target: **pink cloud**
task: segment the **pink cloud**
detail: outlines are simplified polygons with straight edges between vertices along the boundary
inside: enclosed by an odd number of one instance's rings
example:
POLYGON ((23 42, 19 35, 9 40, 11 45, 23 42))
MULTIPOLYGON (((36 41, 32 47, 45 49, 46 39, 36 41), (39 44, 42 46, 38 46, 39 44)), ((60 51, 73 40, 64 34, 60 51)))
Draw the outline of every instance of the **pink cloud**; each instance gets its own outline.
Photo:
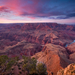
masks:
POLYGON ((24 0, 6 0, 4 3, 4 5, 10 9, 10 10, 14 12, 15 15, 20 16, 25 16, 30 15, 34 17, 37 15, 38 16, 44 15, 43 16, 45 15, 40 12, 39 11, 40 7, 38 10, 38 7, 37 7, 40 0, 35 0, 37 1, 33 0, 32 1, 31 5, 30 3, 27 3, 30 1, 24 0))
MULTIPOLYGON (((2 11, 3 12, 7 12, 12 11, 12 14, 15 15, 13 16, 11 17, 15 18, 14 16, 16 16, 17 17, 18 16, 23 17, 24 19, 25 16, 31 19, 33 19, 37 18, 38 20, 38 17, 41 18, 47 17, 45 18, 52 20, 48 17, 53 16, 53 20, 54 18, 54 16, 59 16, 63 15, 67 16, 67 15, 71 17, 73 17, 71 16, 71 12, 73 12, 75 11, 72 11, 72 9, 73 8, 74 9, 73 7, 71 8, 68 10, 71 10, 70 12, 66 13, 67 9, 64 9, 64 11, 62 10, 63 6, 64 5, 60 6, 58 5, 63 3, 60 2, 59 4, 59 2, 57 3, 58 2, 54 3, 53 0, 0 0, 0 5, 2 3, 3 6, 0 6, 0 13, 2 11)), ((73 14, 74 17, 75 14, 73 14)), ((65 8, 65 5, 64 6, 65 8)))
POLYGON ((35 17, 30 16, 26 16, 28 17, 26 18, 35 19, 35 17))
POLYGON ((0 6, 0 12, 9 12, 9 9, 8 8, 4 6, 0 6))

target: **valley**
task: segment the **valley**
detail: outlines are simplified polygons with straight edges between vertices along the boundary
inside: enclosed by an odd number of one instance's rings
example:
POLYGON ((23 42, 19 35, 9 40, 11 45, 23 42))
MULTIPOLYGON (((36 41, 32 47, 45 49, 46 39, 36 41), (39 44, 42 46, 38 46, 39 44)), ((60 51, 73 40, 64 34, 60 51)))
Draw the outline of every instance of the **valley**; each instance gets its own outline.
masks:
POLYGON ((47 68, 48 75, 51 75, 51 72, 53 72, 53 75, 57 75, 56 74, 59 70, 64 68, 68 66, 66 65, 72 64, 70 63, 75 63, 75 40, 74 42, 75 38, 75 26, 73 25, 69 25, 53 23, 17 23, 19 24, 15 23, 17 24, 0 24, 0 55, 7 55, 7 56, 12 58, 13 57, 18 56, 21 60, 23 55, 26 56, 28 56, 35 57, 38 61, 46 64, 47 68))

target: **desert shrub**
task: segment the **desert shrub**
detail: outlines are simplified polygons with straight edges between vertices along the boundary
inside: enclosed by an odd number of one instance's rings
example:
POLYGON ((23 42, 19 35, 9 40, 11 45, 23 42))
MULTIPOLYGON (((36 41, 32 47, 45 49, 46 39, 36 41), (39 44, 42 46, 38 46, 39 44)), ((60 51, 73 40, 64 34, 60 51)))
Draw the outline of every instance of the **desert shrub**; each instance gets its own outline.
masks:
POLYGON ((29 72, 29 74, 36 73, 36 63, 37 63, 36 59, 32 58, 32 59, 29 57, 23 57, 24 59, 24 63, 23 68, 24 70, 29 72))
POLYGON ((14 66, 15 61, 11 59, 7 64, 7 65, 6 69, 9 70, 12 66, 13 64, 14 66))
POLYGON ((8 56, 6 55, 1 55, 0 58, 0 66, 5 63, 6 63, 7 59, 8 61, 8 56))
POLYGON ((6 74, 13 74, 11 73, 15 74, 13 72, 14 68, 11 67, 16 66, 18 66, 18 69, 21 70, 22 68, 22 72, 18 72, 20 73, 18 74, 22 74, 23 71, 23 73, 27 72, 28 75, 46 75, 46 66, 44 64, 40 63, 37 64, 37 60, 34 58, 23 56, 21 57, 25 60, 20 63, 22 64, 19 64, 18 60, 20 59, 16 56, 13 60, 13 58, 9 58, 5 55, 2 55, 0 56, 0 67, 4 67, 2 69, 4 70, 5 68, 6 74), (3 66, 1 66, 1 65, 5 65, 3 66))
POLYGON ((24 61, 23 70, 28 71, 29 75, 36 75, 34 74, 38 75, 36 74, 41 75, 47 75, 46 68, 45 64, 41 63, 38 63, 37 65, 37 60, 34 58, 23 57, 24 59, 24 61))
POLYGON ((38 63, 36 67, 38 75, 47 75, 46 68, 45 64, 41 63, 38 63))
POLYGON ((16 55, 14 58, 15 61, 18 61, 19 59, 18 55, 17 57, 16 55))

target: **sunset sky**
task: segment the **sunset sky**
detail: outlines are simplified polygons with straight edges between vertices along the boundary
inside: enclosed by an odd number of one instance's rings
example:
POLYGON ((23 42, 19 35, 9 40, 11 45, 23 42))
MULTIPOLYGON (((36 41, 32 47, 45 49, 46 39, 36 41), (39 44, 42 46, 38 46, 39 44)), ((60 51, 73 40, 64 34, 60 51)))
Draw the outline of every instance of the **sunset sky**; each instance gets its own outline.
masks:
POLYGON ((65 24, 63 23, 70 24, 75 24, 75 0, 0 0, 0 23, 30 23, 34 22, 32 23, 43 22, 55 22, 65 24))

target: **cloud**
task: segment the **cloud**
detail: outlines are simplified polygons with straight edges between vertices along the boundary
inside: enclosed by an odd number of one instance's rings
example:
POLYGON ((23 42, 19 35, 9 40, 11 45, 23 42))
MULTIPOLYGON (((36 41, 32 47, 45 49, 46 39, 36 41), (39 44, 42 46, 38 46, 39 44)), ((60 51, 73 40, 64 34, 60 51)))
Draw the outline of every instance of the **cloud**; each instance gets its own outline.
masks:
MULTIPOLYGON (((29 16, 36 17, 40 17, 45 18, 43 17, 57 16, 62 16, 63 15, 68 16, 68 14, 73 13, 71 12, 75 12, 75 6, 74 8, 75 2, 75 1, 73 2, 69 0, 64 1, 66 0, 61 1, 63 0, 57 0, 57 2, 54 0, 31 0, 33 1, 29 3, 28 1, 25 6, 25 4, 22 5, 20 10, 21 10, 18 14, 18 15, 23 16, 29 16)), ((23 3, 23 1, 25 2, 24 0, 21 0, 22 2, 20 3, 23 3)), ((65 18, 69 18, 69 17, 65 17, 65 18)), ((64 20, 64 16, 63 17, 64 20)), ((71 17, 72 17, 71 15, 70 18, 71 17)))
POLYGON ((39 17, 43 17, 41 18, 48 17, 50 19, 64 19, 72 17, 75 17, 75 13, 71 13, 74 12, 75 12, 75 0, 0 0, 0 3, 3 4, 4 8, 3 6, 0 10, 1 11, 7 12, 5 11, 9 12, 8 8, 9 9, 14 12, 12 13, 17 16, 28 16, 29 18, 29 16, 33 19, 39 17))
POLYGON ((59 16, 54 17, 50 17, 51 20, 52 18, 55 19, 66 19, 70 18, 75 17, 75 13, 70 13, 70 14, 59 16))
POLYGON ((0 6, 0 12, 10 12, 8 8, 4 6, 0 6))
POLYGON ((71 13, 67 15, 67 18, 74 17, 75 17, 75 13, 71 13))

